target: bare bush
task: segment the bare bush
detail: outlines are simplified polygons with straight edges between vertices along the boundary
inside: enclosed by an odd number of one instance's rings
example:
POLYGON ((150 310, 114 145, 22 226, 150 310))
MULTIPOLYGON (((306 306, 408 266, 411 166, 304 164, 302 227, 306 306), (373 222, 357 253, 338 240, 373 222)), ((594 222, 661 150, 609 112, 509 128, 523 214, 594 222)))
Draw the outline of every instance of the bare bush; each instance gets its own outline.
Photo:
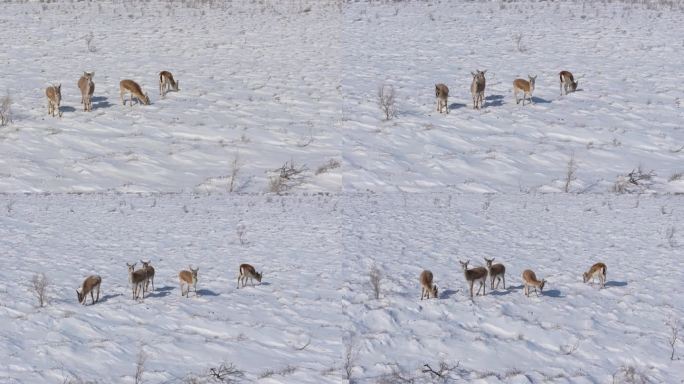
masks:
POLYGON ((11 108, 12 100, 8 91, 5 96, 0 99, 0 126, 6 126, 12 122, 12 112, 11 108))
POLYGON ((243 223, 239 223, 237 227, 236 228, 236 233, 241 245, 243 246, 247 244, 247 241, 245 237, 246 235, 246 225, 243 223))
POLYGON ((374 264, 369 271, 369 280, 375 299, 379 299, 381 290, 381 282, 382 278, 381 271, 374 264))
POLYGON ((94 44, 94 35, 92 31, 86 35, 85 34, 84 39, 86 43, 87 49, 89 52, 93 53, 97 52, 97 48, 94 44))
POLYGON ((676 171, 669 177, 668 181, 671 182, 675 181, 684 180, 684 171, 676 171))
POLYGON ((393 85, 382 84, 378 89, 378 100, 380 107, 383 112, 385 116, 385 120, 389 120, 393 118, 396 114, 395 103, 395 91, 393 85))
POLYGON ((239 159, 239 153, 240 152, 236 153, 232 163, 232 167, 231 172, 229 177, 229 181, 228 192, 232 192, 234 191, 237 180, 238 175, 241 169, 241 165, 239 159))
POLYGON ((439 368, 435 370, 427 363, 423 365, 422 372, 430 375, 430 378, 434 380, 436 379, 440 379, 445 382, 449 380, 450 373, 455 370, 459 367, 459 362, 454 366, 452 366, 443 361, 439 361, 439 368))
POLYGON ((665 323, 670 328, 670 334, 667 341, 670 346, 671 350, 670 360, 676 360, 676 345, 679 339, 679 334, 680 326, 679 319, 672 318, 665 323))
POLYGON ((519 33, 515 33, 512 35, 512 39, 515 45, 516 50, 521 53, 527 52, 525 48, 522 44, 523 34, 518 32, 519 33))
POLYGON ((621 366, 613 375, 612 384, 647 384, 653 382, 644 375, 632 366, 621 366))
POLYGON ((47 293, 50 282, 44 273, 43 273, 33 275, 31 282, 32 284, 32 290, 38 301, 40 307, 44 307, 47 302, 47 293))
POLYGON ((564 183, 564 192, 566 193, 570 192, 570 186, 572 182, 576 180, 577 163, 576 165, 574 152, 573 152, 567 164, 567 168, 564 183))
POLYGON ((667 228, 665 236, 667 240, 670 247, 671 248, 675 248, 677 245, 676 238, 675 240, 676 228, 673 226, 671 226, 667 228))
POLYGON ((651 185, 652 185, 653 179, 656 175, 653 170, 645 171, 641 166, 624 175, 619 175, 612 188, 613 192, 622 194, 625 193, 640 193, 651 185))
POLYGON ((244 376, 244 372, 236 367, 233 363, 223 363, 215 368, 210 368, 207 375, 210 380, 221 383, 236 383, 240 381, 244 376))
POLYGON ((335 159, 330 159, 328 162, 322 165, 316 170, 315 175, 319 175, 320 174, 325 173, 333 169, 339 168, 341 165, 339 161, 335 159))
POLYGON ((279 194, 284 193, 302 184, 306 181, 306 176, 304 173, 309 169, 304 165, 297 167, 292 159, 288 162, 284 162, 283 166, 272 171, 275 175, 270 177, 269 188, 270 192, 279 194))
POLYGON ((353 369, 356 363, 357 353, 355 340, 352 334, 345 342, 345 352, 343 365, 345 376, 347 380, 351 381, 353 369))
POLYGON ((143 375, 145 371, 145 364, 147 359, 147 355, 144 351, 142 346, 141 346, 138 353, 137 358, 136 364, 135 381, 136 384, 143 384, 143 375))

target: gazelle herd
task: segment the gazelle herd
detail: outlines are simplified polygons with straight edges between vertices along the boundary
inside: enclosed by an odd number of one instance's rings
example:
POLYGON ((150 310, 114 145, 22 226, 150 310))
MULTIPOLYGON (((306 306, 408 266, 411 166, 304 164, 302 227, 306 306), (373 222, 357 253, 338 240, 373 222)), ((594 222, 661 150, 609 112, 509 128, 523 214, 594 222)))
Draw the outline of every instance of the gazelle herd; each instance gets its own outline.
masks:
MULTIPOLYGON (((478 283, 478 289, 475 295, 486 295, 486 286, 488 277, 491 290, 498 289, 499 283, 502 282, 504 291, 506 289, 505 280, 505 273, 506 269, 504 265, 500 263, 494 264, 494 258, 490 259, 484 258, 486 267, 482 267, 468 268, 470 260, 460 262, 466 282, 469 287, 469 293, 471 300, 474 296, 473 288, 475 283, 478 283), (494 283, 496 279, 496 286, 494 283)), ((528 297, 531 287, 538 297, 542 292, 546 283, 545 279, 539 280, 534 271, 527 269, 522 272, 523 292, 528 297)), ((421 301, 426 297, 438 298, 437 291, 437 286, 433 284, 433 273, 428 270, 423 270, 419 278, 421 289, 421 301)), ((589 282, 593 283, 594 278, 598 277, 601 288, 605 288, 607 266, 603 263, 599 262, 591 266, 590 270, 583 273, 583 283, 589 282)))
MULTIPOLYGON (((131 264, 126 263, 128 274, 128 281, 131 286, 133 300, 140 298, 144 301, 145 293, 150 292, 150 284, 153 292, 155 290, 154 285, 155 270, 150 260, 146 261, 140 260, 142 265, 140 269, 135 269, 136 263, 131 264)), ((86 306, 87 296, 89 293, 91 297, 91 305, 99 301, 102 278, 98 275, 91 275, 86 278, 81 285, 80 290, 76 288, 78 302, 86 306)), ((199 268, 193 268, 190 265, 188 270, 181 270, 178 275, 180 286, 181 296, 188 297, 191 291, 198 295, 197 288, 199 268)), ((261 284, 262 277, 262 273, 256 272, 256 270, 251 264, 242 264, 239 266, 238 287, 243 278, 245 284, 248 278, 252 280, 252 286, 254 286, 253 279, 261 284)))
MULTIPOLYGON (((473 78, 470 89, 472 97, 473 109, 481 109, 484 105, 486 81, 485 74, 487 70, 482 71, 478 70, 471 72, 473 78)), ((529 103, 533 103, 532 97, 535 87, 537 76, 528 75, 528 79, 515 79, 513 82, 513 93, 517 105, 521 100, 524 107, 525 99, 529 100, 529 103), (517 97, 522 93, 522 98, 517 97)), ((571 72, 564 70, 559 73, 561 92, 561 97, 564 90, 566 95, 570 92, 576 92, 579 83, 575 80, 571 72)), ((444 110, 448 115, 449 111, 447 100, 449 90, 444 83, 435 84, 437 104, 437 110, 440 114, 444 110)))
MULTIPOLYGON (((125 96, 129 95, 129 104, 132 108, 134 97, 139 104, 150 105, 150 100, 148 95, 136 81, 128 79, 124 79, 119 82, 120 99, 123 106, 126 103, 125 96)), ((84 111, 92 111, 92 100, 95 89, 94 76, 95 72, 84 72, 77 82, 77 86, 81 94, 81 103, 84 107, 84 111)), ((62 112, 60 111, 61 97, 61 84, 48 86, 45 91, 48 102, 48 115, 62 117, 62 112)), ((160 96, 164 97, 169 91, 179 92, 179 82, 175 80, 171 72, 162 70, 159 74, 159 84, 160 96)))

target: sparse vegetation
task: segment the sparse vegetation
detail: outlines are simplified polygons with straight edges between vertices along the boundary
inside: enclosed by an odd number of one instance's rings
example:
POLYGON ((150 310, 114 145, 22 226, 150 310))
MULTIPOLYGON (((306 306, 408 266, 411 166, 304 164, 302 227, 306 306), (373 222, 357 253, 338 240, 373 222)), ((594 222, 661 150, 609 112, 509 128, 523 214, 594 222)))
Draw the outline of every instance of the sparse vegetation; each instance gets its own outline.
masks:
POLYGON ((280 194, 284 193, 302 184, 306 181, 306 175, 304 174, 308 169, 306 165, 296 166, 293 160, 291 160, 284 163, 283 166, 272 171, 272 172, 276 174, 270 177, 269 188, 269 192, 280 194))
POLYGON ((382 276, 381 271, 374 264, 369 271, 369 280, 375 299, 379 299, 381 291, 381 284, 382 276))
POLYGON ((644 375, 632 366, 622 366, 613 374, 612 383, 615 384, 647 384, 653 382, 644 375))
POLYGON ((680 323, 679 319, 675 318, 670 318, 666 324, 670 330, 670 334, 667 340, 669 346, 670 346, 671 350, 670 361, 677 359, 676 355, 676 346, 679 339, 680 323))
POLYGON ((645 171, 640 165, 638 168, 633 170, 625 175, 619 175, 612 188, 613 192, 621 194, 626 193, 638 193, 642 192, 652 184, 653 179, 656 175, 653 170, 645 171))
POLYGON ((353 369, 356 363, 357 353, 355 340, 352 334, 345 342, 345 352, 343 364, 345 378, 351 382, 352 377, 353 369))
POLYGON ((325 173, 333 169, 339 168, 341 165, 339 161, 335 159, 330 159, 328 162, 318 167, 318 168, 315 173, 315 175, 319 175, 320 174, 325 173))
POLYGON ((84 38, 88 52, 94 53, 97 52, 97 48, 94 44, 94 34, 91 30, 91 32, 85 35, 84 38))
POLYGON ((572 182, 576 180, 577 163, 576 165, 574 151, 568 161, 564 183, 564 187, 563 191, 566 193, 570 192, 570 187, 572 182))
POLYGON ((390 120, 394 117, 396 113, 395 104, 395 91, 393 85, 383 84, 378 88, 378 101, 381 109, 384 114, 386 120, 390 120))
POLYGON ((12 112, 11 108, 12 100, 8 91, 5 96, 0 99, 0 126, 6 126, 12 122, 12 112))
POLYGON ((34 274, 31 281, 31 286, 32 290, 38 301, 39 307, 44 307, 47 303, 47 293, 50 282, 43 272, 38 274, 34 274))

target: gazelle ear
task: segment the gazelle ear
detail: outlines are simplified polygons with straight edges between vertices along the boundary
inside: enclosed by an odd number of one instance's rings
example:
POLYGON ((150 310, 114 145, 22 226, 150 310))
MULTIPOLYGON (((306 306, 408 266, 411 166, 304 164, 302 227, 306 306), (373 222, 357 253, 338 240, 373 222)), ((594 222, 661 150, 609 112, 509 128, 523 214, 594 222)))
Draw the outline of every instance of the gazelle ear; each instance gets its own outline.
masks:
POLYGON ((488 70, 483 70, 485 71, 482 71, 483 76, 487 71, 488 70))

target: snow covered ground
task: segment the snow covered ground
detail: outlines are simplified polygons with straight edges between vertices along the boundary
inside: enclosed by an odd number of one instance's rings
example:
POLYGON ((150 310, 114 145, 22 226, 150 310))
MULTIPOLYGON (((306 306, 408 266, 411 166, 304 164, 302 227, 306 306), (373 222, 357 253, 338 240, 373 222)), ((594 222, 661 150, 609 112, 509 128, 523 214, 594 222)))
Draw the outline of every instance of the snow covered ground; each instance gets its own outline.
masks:
POLYGON ((660 6, 652 9, 630 3, 492 2, 438 2, 383 4, 304 2, 213 2, 214 6, 186 7, 169 2, 113 2, 3 3, 0 25, 6 44, 0 45, 0 92, 9 91, 13 100, 14 124, 0 129, 0 191, 167 191, 206 192, 225 190, 236 156, 240 170, 236 190, 253 193, 268 190, 270 172, 290 160, 309 169, 299 191, 429 191, 438 190, 506 192, 563 190, 568 161, 574 152, 578 170, 570 191, 606 192, 620 175, 640 166, 657 173, 651 190, 684 192, 683 168, 684 140, 680 58, 684 31, 681 9, 660 6), (123 77, 139 81, 151 97, 152 106, 127 108, 120 105, 118 83, 123 77), (512 101, 511 80, 529 74, 538 75, 534 106, 523 108, 512 101), (470 109, 470 71, 487 68, 486 106, 481 112, 470 109), (95 71, 95 100, 93 113, 82 113, 76 83, 82 71, 95 71), (63 83, 63 119, 47 117, 44 88, 55 81, 63 83), (377 104, 377 88, 384 83, 395 86, 397 117, 387 123, 377 104), (451 115, 441 116, 434 111, 434 83, 445 82, 450 88, 451 115), (179 78, 181 91, 159 99, 157 73, 164 68, 179 78), (558 71, 571 69, 580 79, 580 91, 566 97, 559 97, 558 71), (333 160, 342 166, 318 174, 317 169, 333 160), (85 40, 92 32, 91 53, 85 40))
MULTIPOLYGON (((1 197, 0 236, 0 291, 5 299, 0 304, 0 382, 23 383, 61 382, 66 378, 90 381, 132 383, 140 350, 147 356, 143 378, 149 383, 178 383, 229 361, 245 373, 244 382, 277 383, 347 382, 345 366, 349 366, 355 383, 398 382, 395 375, 424 382, 435 382, 419 371, 425 363, 438 370, 441 361, 454 368, 448 373, 450 382, 510 383, 609 383, 616 372, 630 367, 654 382, 680 383, 684 360, 670 361, 668 321, 684 317, 684 301, 677 291, 684 274, 679 264, 684 237, 675 230, 684 227, 680 197, 521 195, 404 194, 328 196, 87 195, 17 195, 1 197), (507 266, 507 287, 470 300, 458 261, 467 259, 480 266, 484 257, 494 257, 507 266), (156 268, 155 291, 141 303, 130 299, 125 263, 150 258, 156 268), (79 306, 73 289, 91 272, 103 276, 101 302, 93 306, 79 306), (175 275, 189 264, 200 267, 198 297, 181 298, 175 275), (237 265, 248 261, 264 272, 263 285, 236 290, 237 265), (520 273, 530 267, 549 282, 542 296, 525 297, 521 290, 520 273), (582 282, 581 273, 599 259, 608 265, 607 288, 600 290, 582 282), (439 300, 419 301, 418 275, 423 268, 433 270, 440 293, 439 300), (41 271, 51 280, 48 305, 40 309, 29 287, 32 276, 41 271), (380 299, 374 300, 367 275, 373 264, 382 271, 380 299), (346 359, 347 346, 351 347, 351 359, 346 359)), ((680 340, 676 357, 684 354, 680 340)))
POLYGON ((672 361, 671 325, 684 316, 684 303, 677 289, 684 273, 681 262, 684 207, 684 122, 681 60, 684 10, 681 4, 660 0, 644 5, 636 1, 321 2, 119 1, 108 2, 3 2, 0 8, 0 98, 10 94, 13 122, 0 131, 0 383, 134 383, 138 361, 146 383, 206 383, 212 370, 231 363, 243 374, 236 382, 283 383, 426 383, 439 382, 564 383, 649 382, 682 383, 684 344, 678 339, 672 361), (470 300, 458 260, 482 266, 485 256, 507 264, 507 287, 470 300), (157 271, 155 291, 142 302, 131 299, 125 263, 150 258, 157 271), (136 79, 151 96, 151 106, 120 106, 117 82, 124 78, 136 79), (101 303, 83 308, 72 290, 94 272, 103 277, 101 303), (510 88, 513 78, 538 75, 533 106, 515 105, 510 88), (82 112, 76 83, 82 71, 95 71, 94 112, 82 112), (290 161, 301 171, 286 196, 271 194, 276 169, 290 161), (488 69, 485 109, 471 109, 470 71, 488 69), (519 274, 530 267, 549 282, 542 297, 523 297, 519 274), (176 273, 190 264, 200 267, 197 297, 181 298, 176 273), (236 290, 238 264, 249 261, 265 274, 262 285, 236 290), (608 285, 601 290, 581 282, 581 273, 599 259, 608 265, 608 285), (419 301, 418 274, 431 268, 440 289, 439 300, 419 301), (396 118, 385 122, 376 94, 382 83, 396 90, 396 118), (62 82, 62 118, 47 117, 44 87, 62 82), (580 77, 580 91, 559 97, 557 74, 563 68, 580 77), (29 285, 38 272, 49 278, 48 304, 40 309, 29 285), (158 96, 157 73, 169 69, 180 82, 181 92, 158 96), (435 113, 434 83, 450 86, 450 115, 435 113), (374 298, 368 274, 373 266, 381 272, 380 299, 374 298), (635 184, 624 175, 639 167, 645 176, 635 184), (425 372, 427 364, 443 378, 425 372))

